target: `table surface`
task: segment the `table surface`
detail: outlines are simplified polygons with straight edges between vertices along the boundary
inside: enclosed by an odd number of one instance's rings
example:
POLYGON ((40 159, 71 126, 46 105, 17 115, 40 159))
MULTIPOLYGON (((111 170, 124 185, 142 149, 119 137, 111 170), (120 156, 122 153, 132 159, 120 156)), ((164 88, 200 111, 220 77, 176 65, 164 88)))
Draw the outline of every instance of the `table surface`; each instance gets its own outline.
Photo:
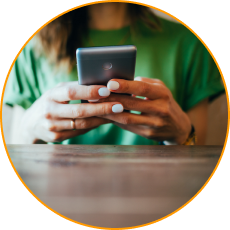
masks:
POLYGON ((148 223, 159 219, 171 213, 179 208, 192 198, 201 188, 209 178, 217 163, 222 151, 223 146, 116 146, 110 145, 100 146, 90 145, 86 146, 82 145, 8 145, 7 148, 14 166, 22 179, 29 188, 38 198, 55 211, 75 221, 94 226, 114 228, 130 227, 148 223))

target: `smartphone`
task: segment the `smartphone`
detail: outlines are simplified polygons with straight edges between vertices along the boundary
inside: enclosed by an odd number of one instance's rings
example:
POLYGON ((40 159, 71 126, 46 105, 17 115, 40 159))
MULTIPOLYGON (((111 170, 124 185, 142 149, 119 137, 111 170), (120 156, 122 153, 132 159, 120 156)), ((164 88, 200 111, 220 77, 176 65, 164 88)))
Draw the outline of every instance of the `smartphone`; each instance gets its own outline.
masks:
MULTIPOLYGON (((135 69, 136 59, 136 54, 137 50, 135 46, 131 45, 124 45, 120 46, 110 46, 98 47, 78 48, 76 51, 76 56, 78 76, 78 83, 81 85, 107 85, 108 81, 112 79, 117 79, 134 80, 135 69)), ((89 102, 82 99, 82 103, 89 102)))

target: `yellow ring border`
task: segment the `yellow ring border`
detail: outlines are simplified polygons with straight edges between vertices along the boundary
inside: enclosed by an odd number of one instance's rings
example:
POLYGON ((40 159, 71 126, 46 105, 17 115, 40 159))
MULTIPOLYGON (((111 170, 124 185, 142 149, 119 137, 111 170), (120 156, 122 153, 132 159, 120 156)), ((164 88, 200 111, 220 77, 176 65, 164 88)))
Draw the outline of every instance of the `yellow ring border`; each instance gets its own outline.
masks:
POLYGON ((12 162, 6 146, 3 130, 2 118, 2 114, 3 98, 8 78, 14 64, 21 52, 31 39, 43 28, 52 21, 64 14, 76 9, 79 8, 89 5, 97 4, 99 3, 114 2, 118 2, 131 3, 148 7, 154 9, 163 13, 173 18, 182 24, 194 34, 202 43, 206 48, 212 57, 216 64, 221 75, 222 80, 224 85, 227 99, 228 113, 228 120, 226 136, 223 149, 220 157, 215 167, 207 181, 205 183, 197 193, 189 200, 183 205, 182 206, 171 213, 155 221, 140 225, 131 227, 127 227, 121 229, 128 229, 129 229, 141 227, 153 224, 154 223, 158 222, 172 215, 180 210, 193 200, 204 188, 210 180, 214 174, 223 156, 224 151, 226 147, 228 134, 229 134, 229 97, 225 80, 224 79, 223 74, 214 56, 210 50, 200 37, 189 27, 184 23, 180 20, 174 16, 162 10, 147 4, 134 2, 132 1, 119 0, 117 1, 98 1, 92 2, 75 7, 68 10, 58 15, 50 20, 37 30, 27 41, 20 50, 16 57, 15 58, 10 68, 8 73, 4 84, 1 98, 0 117, 1 131, 3 139, 4 146, 10 162, 14 170, 18 177, 31 194, 41 203, 46 207, 58 215, 68 220, 81 225, 94 228, 101 229, 120 229, 122 228, 111 228, 99 227, 85 224, 71 219, 57 212, 48 206, 37 197, 27 186, 21 178, 14 166, 12 162))

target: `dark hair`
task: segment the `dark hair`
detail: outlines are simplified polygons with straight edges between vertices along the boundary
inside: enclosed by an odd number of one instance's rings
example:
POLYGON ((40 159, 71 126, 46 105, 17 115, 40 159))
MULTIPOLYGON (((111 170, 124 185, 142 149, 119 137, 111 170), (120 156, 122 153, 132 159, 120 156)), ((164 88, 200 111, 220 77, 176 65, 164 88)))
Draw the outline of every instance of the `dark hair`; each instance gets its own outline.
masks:
MULTIPOLYGON (((87 37, 88 29, 88 13, 87 6, 86 6, 71 11, 61 16, 50 23, 46 26, 38 33, 38 37, 42 47, 42 49, 49 59, 57 65, 66 60, 70 68, 74 66, 76 62, 75 58, 76 56, 75 52, 77 48, 82 46, 82 41, 83 37, 87 37)), ((159 20, 149 8, 140 5, 128 3, 124 3, 128 5, 128 12, 131 18, 131 27, 137 19, 142 20, 145 24, 153 29, 158 30, 160 29, 160 25, 159 20)), ((104 2, 99 4, 105 4, 104 2)))

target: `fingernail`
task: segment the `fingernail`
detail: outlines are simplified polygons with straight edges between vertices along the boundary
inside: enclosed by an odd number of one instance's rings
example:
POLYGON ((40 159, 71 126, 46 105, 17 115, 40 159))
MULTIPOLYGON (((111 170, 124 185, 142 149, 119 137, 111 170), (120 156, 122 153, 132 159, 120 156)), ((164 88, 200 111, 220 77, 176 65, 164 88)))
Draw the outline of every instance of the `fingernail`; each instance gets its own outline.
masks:
POLYGON ((96 100, 87 100, 90 102, 96 102, 100 100, 98 99, 94 99, 96 100))
POLYGON ((138 76, 133 79, 136 81, 141 81, 141 77, 139 76, 138 76))
POLYGON ((110 95, 110 91, 105 87, 101 88, 98 90, 99 95, 102 96, 109 96, 110 95))
POLYGON ((117 104, 112 106, 112 111, 115 113, 119 113, 123 112, 123 108, 124 109, 122 105, 121 104, 117 104))
POLYGON ((115 81, 110 81, 107 86, 110 90, 117 90, 119 87, 119 83, 115 81))

